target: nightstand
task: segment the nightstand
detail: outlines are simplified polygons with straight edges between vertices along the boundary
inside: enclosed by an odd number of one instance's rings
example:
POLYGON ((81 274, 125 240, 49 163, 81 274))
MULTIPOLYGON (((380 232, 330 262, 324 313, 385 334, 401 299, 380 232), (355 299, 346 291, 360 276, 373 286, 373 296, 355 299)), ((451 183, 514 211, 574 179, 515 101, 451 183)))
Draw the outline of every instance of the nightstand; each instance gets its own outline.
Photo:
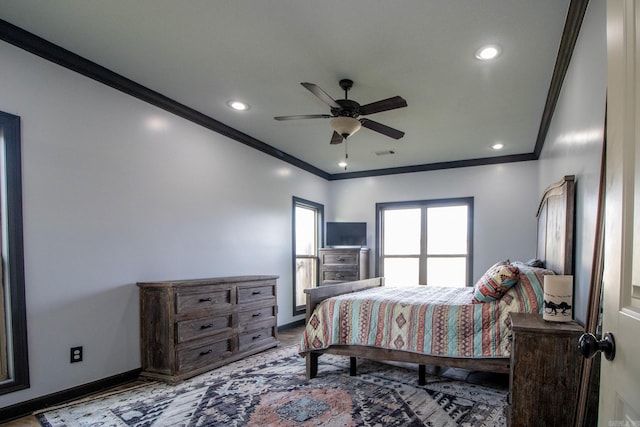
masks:
POLYGON ((541 314, 519 313, 511 313, 511 318, 513 337, 511 355, 509 407, 508 408, 508 424, 513 427, 542 426, 572 426, 576 405, 582 356, 578 351, 577 342, 584 329, 576 322, 550 322, 543 320, 541 314))

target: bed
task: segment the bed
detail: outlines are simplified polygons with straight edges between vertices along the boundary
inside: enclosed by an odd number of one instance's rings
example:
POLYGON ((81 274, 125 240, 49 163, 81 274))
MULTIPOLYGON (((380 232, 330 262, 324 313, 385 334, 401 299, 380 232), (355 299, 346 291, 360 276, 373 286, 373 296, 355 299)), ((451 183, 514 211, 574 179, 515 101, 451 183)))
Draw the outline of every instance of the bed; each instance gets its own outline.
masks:
POLYGON ((419 286, 408 288, 385 287, 383 277, 323 286, 307 290, 306 324, 300 345, 300 355, 306 358, 307 378, 314 378, 318 372, 318 359, 324 352, 350 357, 351 374, 356 375, 356 358, 414 363, 419 364, 419 382, 424 383, 426 365, 463 368, 471 370, 508 373, 510 357, 510 312, 543 312, 543 277, 547 274, 573 274, 573 261, 575 181, 573 176, 565 176, 562 180, 545 189, 537 211, 537 243, 535 258, 527 262, 500 260, 487 271, 475 286, 462 288, 419 286))

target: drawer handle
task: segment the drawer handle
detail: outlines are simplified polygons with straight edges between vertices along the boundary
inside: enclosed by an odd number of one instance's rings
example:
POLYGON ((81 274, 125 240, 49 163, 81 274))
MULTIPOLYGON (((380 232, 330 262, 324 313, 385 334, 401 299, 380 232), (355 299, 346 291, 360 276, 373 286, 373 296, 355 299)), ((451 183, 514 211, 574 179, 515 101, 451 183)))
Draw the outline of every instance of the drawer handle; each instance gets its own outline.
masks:
POLYGON ((255 313, 251 316, 253 317, 257 317, 261 316, 261 313, 255 313))
POLYGON ((261 291, 254 291, 253 290, 252 295, 257 295, 261 294, 261 291))
POLYGON ((212 349, 210 349, 206 351, 200 352, 200 356, 208 355, 208 354, 212 353, 212 349))
POLYGON ((257 339, 261 338, 262 335, 260 334, 252 337, 253 340, 257 340, 257 339))
POLYGON ((199 302, 208 302, 212 301, 212 298, 210 297, 206 298, 201 298, 200 297, 199 302))
POLYGON ((343 258, 338 258, 338 262, 343 262, 346 260, 343 258))
POLYGON ((206 329, 211 328, 215 325, 211 324, 206 324, 208 325, 203 325, 199 328, 202 329, 206 329))

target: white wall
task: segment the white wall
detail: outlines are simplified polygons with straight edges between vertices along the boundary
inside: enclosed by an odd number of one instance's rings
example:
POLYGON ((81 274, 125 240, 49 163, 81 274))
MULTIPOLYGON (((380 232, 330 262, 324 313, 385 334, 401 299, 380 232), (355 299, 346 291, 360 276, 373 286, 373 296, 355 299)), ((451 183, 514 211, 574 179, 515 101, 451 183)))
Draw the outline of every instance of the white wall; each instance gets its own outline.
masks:
POLYGON ((540 174, 539 189, 544 188, 559 176, 571 174, 576 175, 576 228, 575 273, 574 318, 585 322, 594 249, 600 165, 604 131, 606 92, 606 6, 604 1, 590 1, 555 112, 539 162, 540 174))
MULTIPOLYGON (((538 171, 536 161, 524 162, 384 176, 363 178, 332 182, 330 205, 332 209, 330 220, 345 221, 367 221, 368 246, 375 249, 375 203, 462 197, 474 197, 474 214, 473 283, 493 264, 502 259, 525 260, 535 257, 536 243, 536 211, 539 198, 537 187, 538 171)), ((374 274, 375 254, 371 260, 371 272, 374 274)))
POLYGON ((278 324, 292 323, 291 270, 291 210, 293 195, 325 204, 328 200, 328 182, 306 172, 9 45, 0 42, 0 110, 22 117, 24 235, 29 358, 31 389, 0 397, 1 407, 114 375, 140 367, 138 290, 135 283, 139 281, 259 274, 278 274, 278 324), (69 364, 69 347, 84 346, 84 362, 69 364))

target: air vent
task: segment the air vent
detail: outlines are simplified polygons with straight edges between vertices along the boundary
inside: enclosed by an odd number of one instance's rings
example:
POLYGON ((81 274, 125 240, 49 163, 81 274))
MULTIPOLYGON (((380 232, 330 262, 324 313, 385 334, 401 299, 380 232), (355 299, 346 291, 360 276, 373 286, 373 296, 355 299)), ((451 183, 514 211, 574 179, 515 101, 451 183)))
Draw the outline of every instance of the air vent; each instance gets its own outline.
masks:
POLYGON ((391 150, 383 150, 381 151, 376 151, 375 154, 379 156, 390 155, 396 154, 395 153, 395 151, 391 150))

